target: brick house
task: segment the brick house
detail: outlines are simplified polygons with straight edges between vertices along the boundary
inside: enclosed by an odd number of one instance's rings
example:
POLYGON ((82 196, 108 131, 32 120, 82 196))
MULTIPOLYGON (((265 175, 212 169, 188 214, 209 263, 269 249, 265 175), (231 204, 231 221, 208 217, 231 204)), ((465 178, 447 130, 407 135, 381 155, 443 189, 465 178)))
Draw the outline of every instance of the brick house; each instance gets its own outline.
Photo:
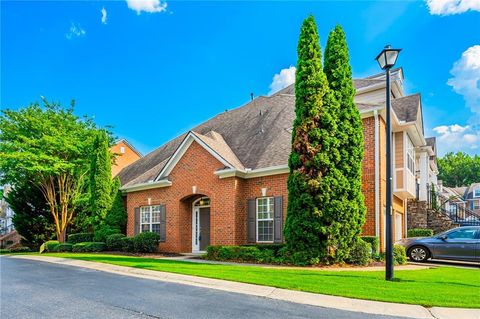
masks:
POLYGON ((115 160, 112 166, 112 176, 115 177, 122 169, 136 161, 142 157, 142 154, 138 151, 125 139, 119 139, 110 149, 111 152, 116 155, 115 160))
MULTIPOLYGON (((288 166, 295 99, 293 85, 269 96, 261 96, 239 108, 224 112, 170 141, 122 170, 119 174, 125 196, 128 214, 127 235, 131 236, 143 231, 155 231, 161 235, 160 250, 170 252, 193 252, 204 251, 208 245, 236 245, 252 243, 279 243, 283 241, 283 232, 288 196, 287 188, 288 166)), ((362 188, 367 209, 366 223, 363 228, 364 235, 374 235, 380 237, 383 250, 385 222, 385 175, 385 81, 383 73, 366 78, 353 80, 357 91, 355 99, 364 125, 365 145, 365 156, 363 162, 362 188)), ((417 180, 416 167, 418 161, 414 150, 427 146, 423 133, 423 121, 420 94, 405 96, 402 69, 392 70, 392 121, 394 161, 394 181, 393 219, 395 239, 404 237, 406 225, 406 199, 415 197, 417 180)))

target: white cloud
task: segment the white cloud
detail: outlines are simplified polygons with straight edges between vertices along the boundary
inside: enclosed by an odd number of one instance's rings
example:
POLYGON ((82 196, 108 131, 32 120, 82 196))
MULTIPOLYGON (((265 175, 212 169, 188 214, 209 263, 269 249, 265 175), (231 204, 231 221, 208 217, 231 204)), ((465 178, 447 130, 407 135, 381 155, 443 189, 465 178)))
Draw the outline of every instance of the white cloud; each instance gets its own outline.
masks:
POLYGON ((86 31, 78 24, 76 24, 72 22, 68 33, 66 33, 65 37, 69 40, 75 37, 82 37, 86 35, 86 31))
POLYGON ((441 153, 440 155, 451 151, 455 152, 459 151, 463 151, 469 153, 477 153, 480 146, 480 130, 474 126, 470 125, 463 126, 456 124, 451 125, 444 125, 436 127, 432 130, 437 134, 437 140, 438 148, 441 153))
POLYGON ((167 7, 167 3, 166 1, 156 0, 126 0, 129 8, 135 11, 139 14, 143 11, 151 13, 162 12, 166 11, 167 7))
POLYGON ((480 11, 480 0, 426 0, 427 5, 431 15, 447 15, 460 14, 470 10, 475 11, 480 11))
POLYGON ((101 15, 101 20, 102 24, 107 24, 107 12, 105 8, 106 7, 102 7, 101 11, 102 17, 101 15))
POLYGON ((274 75, 272 82, 269 86, 270 90, 269 94, 272 94, 286 87, 295 82, 295 75, 296 67, 294 66, 290 66, 289 68, 283 69, 277 74, 274 75))
POLYGON ((463 96, 467 105, 474 114, 474 118, 473 122, 478 124, 480 120, 480 45, 474 45, 463 52, 462 56, 459 60, 455 62, 450 72, 454 76, 448 80, 447 84, 451 86, 455 92, 463 96))

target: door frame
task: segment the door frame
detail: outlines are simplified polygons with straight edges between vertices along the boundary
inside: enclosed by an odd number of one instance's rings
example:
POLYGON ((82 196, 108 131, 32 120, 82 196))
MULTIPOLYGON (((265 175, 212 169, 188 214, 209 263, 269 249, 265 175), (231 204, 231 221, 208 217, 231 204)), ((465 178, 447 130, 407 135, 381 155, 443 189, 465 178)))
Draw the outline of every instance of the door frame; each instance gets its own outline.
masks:
POLYGON ((195 204, 203 199, 209 198, 205 196, 199 198, 192 202, 192 253, 203 253, 206 251, 200 251, 200 242, 198 236, 199 238, 200 232, 199 230, 200 226, 200 208, 210 208, 210 205, 207 205, 195 206, 195 204))

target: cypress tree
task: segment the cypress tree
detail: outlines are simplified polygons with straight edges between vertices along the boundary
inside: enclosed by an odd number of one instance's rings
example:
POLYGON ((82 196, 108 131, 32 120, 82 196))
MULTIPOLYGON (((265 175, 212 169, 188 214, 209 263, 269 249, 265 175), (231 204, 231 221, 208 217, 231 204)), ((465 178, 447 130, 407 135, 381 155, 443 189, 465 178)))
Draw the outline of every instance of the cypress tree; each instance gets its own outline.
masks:
POLYGON ((119 189, 121 185, 120 180, 117 176, 113 181, 111 193, 112 203, 111 207, 108 212, 105 219, 105 223, 111 228, 119 231, 123 233, 126 233, 127 214, 124 206, 123 199, 121 192, 119 189))
POLYGON ((94 228, 99 226, 105 218, 107 213, 110 208, 112 203, 111 194, 112 185, 111 166, 111 156, 109 148, 109 139, 106 132, 100 129, 94 141, 90 169, 90 211, 92 215, 91 223, 94 228))
POLYGON ((333 258, 337 261, 344 259, 348 254, 350 248, 361 232, 365 219, 365 209, 364 198, 361 190, 362 182, 362 162, 364 151, 363 127, 359 112, 354 102, 355 89, 354 88, 347 44, 345 34, 342 27, 338 25, 330 32, 325 50, 324 69, 330 88, 339 104, 339 109, 335 119, 338 129, 340 160, 336 164, 345 183, 338 183, 336 191, 341 207, 333 217, 332 224, 330 228, 330 236, 329 247, 335 247, 333 258))
POLYGON ((326 257, 327 253, 330 221, 335 207, 335 190, 339 173, 335 166, 339 160, 338 141, 336 137, 337 128, 333 115, 338 109, 338 105, 328 85, 327 79, 322 69, 320 44, 316 25, 313 16, 309 16, 302 24, 297 50, 298 56, 296 75, 295 90, 296 97, 295 108, 296 117, 293 124, 292 137, 292 149, 289 160, 288 197, 287 217, 284 231, 288 251, 292 254, 293 262, 298 264, 315 263, 326 257))

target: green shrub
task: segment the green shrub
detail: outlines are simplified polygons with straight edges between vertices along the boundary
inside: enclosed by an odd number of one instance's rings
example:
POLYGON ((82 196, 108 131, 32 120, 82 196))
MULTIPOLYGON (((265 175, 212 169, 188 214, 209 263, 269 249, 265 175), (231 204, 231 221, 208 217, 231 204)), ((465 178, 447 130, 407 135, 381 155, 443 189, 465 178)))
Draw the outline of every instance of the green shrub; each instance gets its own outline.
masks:
POLYGON ((364 241, 370 244, 372 249, 372 255, 374 255, 378 253, 379 249, 379 238, 375 236, 361 236, 360 238, 364 241))
POLYGON ((409 229, 407 232, 407 237, 428 237, 433 236, 434 233, 432 229, 422 229, 418 228, 420 229, 409 229))
POLYGON ((142 232, 134 237, 134 251, 137 252, 149 252, 147 253, 155 252, 157 251, 160 238, 159 234, 151 232, 142 232))
POLYGON ((16 253, 29 252, 32 250, 28 247, 18 247, 14 248, 11 248, 10 251, 12 253, 16 253))
POLYGON ((0 254, 7 254, 11 252, 10 249, 0 249, 0 254))
POLYGON ((96 242, 106 242, 107 237, 113 234, 117 234, 121 232, 119 231, 121 230, 113 228, 107 225, 101 225, 94 233, 94 239, 92 239, 96 242))
POLYGON ((57 246, 55 251, 60 252, 71 252, 73 248, 73 244, 71 243, 62 243, 57 246))
POLYGON ((135 238, 133 237, 125 237, 121 239, 121 250, 124 252, 134 252, 134 248, 135 238))
POLYGON ((106 241, 107 249, 111 251, 121 251, 122 249, 122 239, 125 238, 125 235, 121 234, 113 234, 108 236, 106 241))
POLYGON ((107 245, 103 242, 81 242, 83 243, 78 243, 74 245, 73 244, 72 251, 75 252, 100 252, 105 250, 106 246, 107 245))
POLYGON ((93 241, 94 237, 94 234, 92 233, 75 233, 77 234, 72 234, 68 235, 67 243, 75 244, 85 242, 89 242, 93 241))
POLYGON ((346 260, 349 263, 357 265, 367 265, 371 257, 372 248, 371 244, 363 240, 357 240, 353 245, 353 246, 350 251, 349 255, 346 260))
POLYGON ((284 245, 269 245, 245 245, 243 246, 211 246, 207 247, 206 259, 214 260, 227 261, 251 262, 254 263, 276 263, 281 264, 286 262, 284 245))
POLYGON ((396 265, 402 265, 407 263, 406 251, 404 246, 398 245, 394 245, 393 253, 394 263, 396 265))
POLYGON ((41 245, 39 252, 41 253, 46 252, 52 252, 56 251, 56 247, 60 244, 59 241, 55 240, 50 240, 41 245))

